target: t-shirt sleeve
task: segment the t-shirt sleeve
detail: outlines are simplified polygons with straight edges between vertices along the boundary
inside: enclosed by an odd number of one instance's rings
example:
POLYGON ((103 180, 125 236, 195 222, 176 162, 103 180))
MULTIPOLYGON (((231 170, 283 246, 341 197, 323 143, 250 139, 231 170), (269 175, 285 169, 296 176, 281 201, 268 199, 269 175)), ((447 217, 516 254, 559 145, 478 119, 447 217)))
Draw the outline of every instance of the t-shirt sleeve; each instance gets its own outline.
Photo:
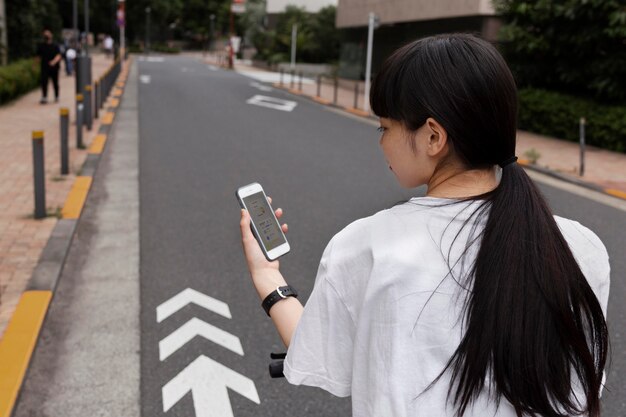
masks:
POLYGON ((329 279, 329 266, 332 249, 332 240, 324 251, 313 290, 305 306, 303 314, 292 338, 284 364, 284 375, 290 384, 314 386, 321 388, 336 396, 345 397, 351 395, 352 364, 355 329, 354 321, 343 299, 329 279))

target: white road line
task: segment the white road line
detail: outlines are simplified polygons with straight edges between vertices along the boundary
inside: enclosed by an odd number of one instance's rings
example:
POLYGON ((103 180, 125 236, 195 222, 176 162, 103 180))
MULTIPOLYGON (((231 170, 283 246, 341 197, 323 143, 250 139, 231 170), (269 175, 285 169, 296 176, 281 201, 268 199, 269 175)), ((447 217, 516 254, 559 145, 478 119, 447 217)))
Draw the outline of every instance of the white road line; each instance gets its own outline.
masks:
POLYGON ((145 84, 149 84, 151 81, 151 76, 149 75, 140 75, 139 78, 141 83, 145 84))
POLYGON ((247 104, 250 104, 269 108, 282 111, 291 112, 297 106, 297 102, 266 96, 260 95, 256 95, 246 101, 247 104))
POLYGON ((167 412, 190 391, 192 392, 194 408, 196 417, 234 417, 229 397, 229 389, 238 393, 256 404, 260 404, 260 399, 254 383, 252 380, 205 356, 201 355, 162 388, 163 406, 163 411, 167 412))
POLYGON ((250 86, 258 89, 265 92, 269 92, 273 91, 273 88, 270 87, 259 83, 257 82, 252 82, 251 81, 250 86))
POLYGON ((553 178, 544 174, 534 171, 530 169, 526 169, 527 174, 534 180, 568 192, 597 202, 614 208, 626 212, 626 201, 583 187, 577 185, 553 178))
POLYGON ((239 338, 223 330, 201 320, 197 318, 193 318, 159 342, 159 356, 161 361, 163 361, 194 338, 200 336, 244 357, 243 349, 239 338))
POLYGON ((214 71, 218 71, 218 68, 214 66, 210 65, 207 66, 209 70, 214 71))
POLYGON ((227 304, 193 289, 187 288, 163 303, 156 308, 157 322, 161 322, 187 305, 192 303, 221 315, 227 318, 232 318, 229 308, 227 304))

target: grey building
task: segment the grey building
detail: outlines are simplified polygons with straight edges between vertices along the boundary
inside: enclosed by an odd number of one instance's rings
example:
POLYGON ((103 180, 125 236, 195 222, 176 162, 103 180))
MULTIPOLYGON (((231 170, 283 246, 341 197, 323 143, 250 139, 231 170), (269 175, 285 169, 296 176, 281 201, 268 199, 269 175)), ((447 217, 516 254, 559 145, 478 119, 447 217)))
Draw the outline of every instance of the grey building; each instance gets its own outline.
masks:
POLYGON ((340 77, 354 79, 364 79, 368 16, 369 12, 374 12, 379 19, 380 25, 374 34, 373 63, 374 75, 384 59, 398 47, 418 38, 439 33, 456 32, 475 33, 495 42, 500 23, 490 0, 338 0, 336 24, 343 34, 339 71, 340 77))

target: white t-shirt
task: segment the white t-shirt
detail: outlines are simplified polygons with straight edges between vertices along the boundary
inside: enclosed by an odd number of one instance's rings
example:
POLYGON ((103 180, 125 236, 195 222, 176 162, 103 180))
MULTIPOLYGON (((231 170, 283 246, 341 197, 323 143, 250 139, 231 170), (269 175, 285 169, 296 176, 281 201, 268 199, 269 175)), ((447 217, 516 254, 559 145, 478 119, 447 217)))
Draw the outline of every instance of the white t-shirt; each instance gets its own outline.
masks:
MULTIPOLYGON (((284 375, 290 383, 320 387, 339 397, 352 396, 353 417, 414 417, 453 416, 456 410, 446 401, 450 378, 449 371, 428 390, 424 391, 441 372, 460 343, 462 332, 460 317, 465 293, 449 273, 449 264, 453 266, 454 278, 458 278, 471 265, 456 262, 467 243, 472 227, 464 227, 453 246, 452 241, 463 223, 479 202, 467 202, 442 206, 451 200, 424 197, 418 198, 354 222, 332 238, 323 254, 313 290, 291 342, 284 365, 284 375)), ((554 216, 575 257, 606 314, 609 290, 609 265, 607 251, 597 236, 579 223, 554 216)), ((513 407, 503 398, 498 409, 484 392, 464 416, 516 416, 513 407)), ((467 259, 475 259, 478 244, 472 246, 467 259)))

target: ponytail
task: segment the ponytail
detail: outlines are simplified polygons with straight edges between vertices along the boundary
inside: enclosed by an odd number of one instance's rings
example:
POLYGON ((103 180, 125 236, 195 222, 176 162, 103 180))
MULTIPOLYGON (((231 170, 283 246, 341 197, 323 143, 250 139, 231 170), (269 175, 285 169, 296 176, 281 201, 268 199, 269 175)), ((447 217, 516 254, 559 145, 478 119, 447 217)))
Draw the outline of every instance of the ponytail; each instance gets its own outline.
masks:
POLYGON ((450 34, 420 39, 401 48, 388 58, 375 79, 370 94, 371 107, 376 115, 400 121, 410 130, 417 130, 431 116, 447 130, 451 152, 468 169, 490 170, 498 163, 503 167, 500 183, 492 192, 472 198, 484 200, 470 219, 489 215, 480 236, 480 247, 475 261, 466 277, 468 291, 463 318, 466 330, 461 342, 435 383, 447 371, 451 371, 451 383, 447 398, 453 401, 460 416, 487 386, 496 402, 505 397, 519 415, 561 416, 588 413, 589 417, 598 417, 600 413, 599 393, 608 349, 608 332, 601 306, 578 265, 545 200, 522 168, 514 160, 517 119, 517 92, 514 79, 503 58, 491 44, 472 35, 450 34))
POLYGON ((608 332, 601 306, 580 269, 545 200, 520 165, 513 163, 503 168, 501 182, 495 190, 483 196, 490 202, 489 216, 482 234, 482 242, 470 275, 473 279, 473 286, 466 303, 466 333, 446 368, 451 369, 453 383, 448 390, 461 415, 484 388, 486 378, 490 379, 490 387, 510 402, 518 414, 549 416, 577 415, 587 412, 590 417, 600 416, 599 395, 608 348, 608 332), (585 398, 577 398, 573 388, 578 384, 585 398))

